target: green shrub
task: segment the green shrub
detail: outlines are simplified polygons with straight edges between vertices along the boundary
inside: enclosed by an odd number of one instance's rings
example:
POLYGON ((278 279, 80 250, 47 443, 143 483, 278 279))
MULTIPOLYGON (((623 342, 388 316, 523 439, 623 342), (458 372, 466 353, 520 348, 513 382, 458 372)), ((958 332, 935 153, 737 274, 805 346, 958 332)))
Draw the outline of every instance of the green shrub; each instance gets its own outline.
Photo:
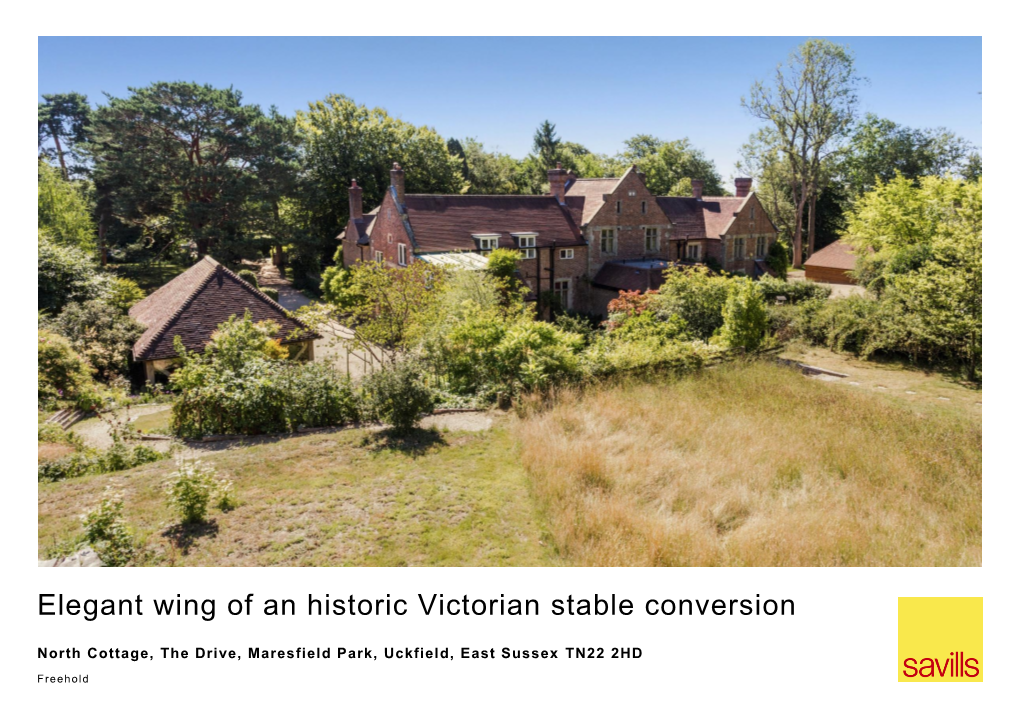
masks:
POLYGON ((757 282, 758 287, 767 303, 775 303, 778 296, 784 296, 786 303, 798 303, 808 300, 823 300, 831 296, 831 288, 812 282, 794 282, 781 280, 770 276, 762 276, 757 282))
POLYGON ((801 310, 800 306, 790 305, 767 305, 769 334, 781 343, 789 342, 795 338, 797 334, 796 324, 801 310))
POLYGON ((70 342, 64 337, 46 329, 38 329, 38 355, 37 364, 38 386, 38 402, 40 407, 47 408, 53 407, 57 401, 70 401, 78 407, 87 410, 101 401, 99 390, 92 379, 93 368, 76 352, 70 342))
POLYGON ((719 332, 719 338, 728 347, 732 349, 741 348, 748 352, 753 352, 761 346, 767 335, 769 321, 763 296, 757 285, 748 279, 736 279, 733 283, 723 311, 723 324, 719 332))
POLYGON ((661 318, 676 316, 684 322, 687 330, 693 337, 707 341, 723 325, 723 307, 726 302, 732 279, 722 275, 714 274, 702 266, 690 267, 671 267, 665 271, 665 281, 649 307, 661 318))
POLYGON ((123 499, 108 486, 103 498, 98 505, 88 510, 80 517, 84 530, 84 540, 96 553, 102 562, 109 566, 125 566, 135 554, 135 546, 130 530, 123 520, 123 499))
POLYGON ((421 364, 411 358, 394 362, 374 372, 366 378, 363 384, 364 400, 368 415, 376 420, 391 425, 395 434, 404 435, 411 431, 423 416, 433 412, 436 402, 435 394, 421 381, 424 374, 421 364))
POLYGON ((59 312, 66 303, 104 297, 110 292, 111 276, 102 273, 91 253, 76 247, 64 246, 52 241, 41 230, 38 237, 37 273, 38 289, 38 309, 59 312))
POLYGON ((451 330, 446 340, 445 353, 447 378, 454 393, 468 395, 477 393, 490 400, 506 402, 525 392, 545 390, 557 383, 576 378, 580 369, 578 354, 585 344, 580 335, 560 330, 557 326, 522 316, 506 317, 497 311, 480 311, 470 315, 451 330))
POLYGON ((145 297, 145 293, 137 283, 130 279, 118 277, 112 277, 110 281, 110 287, 108 292, 104 299, 108 304, 125 313, 134 305, 145 297))
POLYGON ((167 504, 176 515, 182 524, 192 524, 203 523, 206 519, 209 502, 216 496, 221 507, 230 505, 229 497, 231 486, 228 481, 216 476, 214 467, 201 461, 182 459, 178 461, 177 470, 167 476, 163 484, 164 491, 167 498, 167 504))
POLYGON ((77 452, 38 466, 38 482, 52 482, 80 476, 117 472, 167 458, 170 455, 141 444, 130 446, 118 441, 105 451, 99 451, 93 448, 76 445, 77 452))
POLYGON ((770 247, 765 261, 767 266, 774 272, 779 279, 785 281, 791 261, 790 249, 785 242, 777 239, 770 247))
POLYGON ((255 288, 259 288, 257 274, 252 270, 245 268, 237 272, 238 277, 240 278, 250 285, 255 288))
POLYGON ((71 345, 91 367, 98 378, 107 382, 120 375, 127 375, 129 368, 129 353, 134 343, 142 334, 144 327, 117 307, 103 300, 96 299, 81 303, 75 302, 69 303, 47 326, 70 341, 71 345))
POLYGON ((279 293, 277 289, 272 287, 264 287, 259 290, 274 301, 279 303, 279 293))

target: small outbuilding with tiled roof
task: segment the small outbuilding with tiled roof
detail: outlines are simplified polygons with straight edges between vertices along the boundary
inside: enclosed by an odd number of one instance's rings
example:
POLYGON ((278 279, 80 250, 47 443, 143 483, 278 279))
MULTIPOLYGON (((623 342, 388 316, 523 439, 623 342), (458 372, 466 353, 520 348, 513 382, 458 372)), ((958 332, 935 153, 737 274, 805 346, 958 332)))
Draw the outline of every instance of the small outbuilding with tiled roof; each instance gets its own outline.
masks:
POLYGON ((847 241, 839 240, 813 253, 804 264, 805 278, 810 281, 841 284, 854 284, 855 282, 849 273, 854 269, 856 259, 852 247, 847 241))
POLYGON ((233 316, 243 316, 247 311, 255 322, 270 320, 280 327, 276 339, 290 350, 292 359, 313 360, 313 342, 319 336, 289 314, 284 308, 208 255, 132 307, 128 314, 146 328, 133 347, 133 362, 144 365, 146 381, 155 382, 157 373, 165 373, 174 363, 177 358, 173 340, 178 336, 189 352, 202 352, 219 325, 233 316))

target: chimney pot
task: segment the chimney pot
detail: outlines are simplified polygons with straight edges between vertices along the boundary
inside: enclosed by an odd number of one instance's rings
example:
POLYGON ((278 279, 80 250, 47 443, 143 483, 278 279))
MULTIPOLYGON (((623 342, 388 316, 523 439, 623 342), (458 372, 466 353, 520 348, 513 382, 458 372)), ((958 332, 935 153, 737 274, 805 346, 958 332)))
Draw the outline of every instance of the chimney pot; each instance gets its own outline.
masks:
POLYGON ((391 178, 391 185, 395 194, 397 203, 401 206, 404 206, 405 198, 404 173, 399 164, 395 162, 390 172, 391 178))
POLYGON ((735 181, 736 193, 736 197, 744 197, 748 196, 751 190, 753 179, 751 178, 736 178, 735 181))
POLYGON ((692 193, 693 197, 700 200, 703 194, 703 188, 704 184, 703 180, 697 179, 691 179, 692 193))
POLYGON ((356 180, 352 179, 351 185, 349 189, 349 211, 351 220, 359 220, 363 217, 362 190, 357 184, 356 180))

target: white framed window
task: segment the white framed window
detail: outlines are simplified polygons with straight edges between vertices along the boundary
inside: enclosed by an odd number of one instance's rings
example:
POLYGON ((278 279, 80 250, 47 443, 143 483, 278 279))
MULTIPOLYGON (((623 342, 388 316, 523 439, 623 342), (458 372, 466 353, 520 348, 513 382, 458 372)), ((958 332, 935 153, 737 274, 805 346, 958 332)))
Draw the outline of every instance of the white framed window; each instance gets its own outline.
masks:
POLYGON ((401 266, 407 266, 407 246, 404 244, 398 244, 398 264, 401 266))
POLYGON ((388 244, 392 244, 393 242, 393 238, 392 234, 387 234, 387 242, 388 244))
POLYGON ((700 244, 694 243, 687 246, 686 254, 686 258, 689 260, 695 261, 699 260, 700 252, 700 244))
POLYGON ((766 256, 767 250, 767 238, 763 237, 759 237, 756 241, 756 258, 762 258, 766 256))
POLYGON ((615 254, 616 250, 616 234, 614 228, 603 228, 600 232, 600 244, 601 252, 607 254, 615 254))
POLYGON ((478 243, 479 250, 483 253, 489 252, 499 247, 499 235, 477 235, 473 236, 478 243))
POLYGON ((515 237, 523 259, 533 259, 537 257, 536 244, 536 235, 532 234, 518 234, 513 237, 515 237))
POLYGON ((570 279, 561 279, 554 282, 553 292, 558 301, 561 308, 564 309, 571 309, 570 296, 570 279))
POLYGON ((628 196, 631 197, 636 197, 636 192, 635 190, 631 190, 629 191, 628 192, 628 196))
POLYGON ((645 227, 645 252, 658 252, 659 248, 659 243, 658 228, 654 227, 645 227))
POLYGON ((574 248, 569 248, 567 249, 560 249, 560 253, 559 256, 561 260, 569 260, 574 258, 574 248))
POLYGON ((745 240, 742 238, 738 238, 734 240, 734 260, 743 260, 745 257, 745 240))
POLYGON ((384 262, 384 256, 382 251, 375 251, 374 254, 374 258, 375 262, 380 263, 384 262))

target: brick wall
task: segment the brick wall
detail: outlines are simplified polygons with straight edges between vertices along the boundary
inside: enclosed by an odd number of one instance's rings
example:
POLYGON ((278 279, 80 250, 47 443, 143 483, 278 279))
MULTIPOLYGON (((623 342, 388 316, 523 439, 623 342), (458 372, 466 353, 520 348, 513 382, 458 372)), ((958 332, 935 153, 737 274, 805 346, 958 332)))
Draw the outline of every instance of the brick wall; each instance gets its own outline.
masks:
POLYGON ((374 253, 380 250, 383 254, 384 262, 390 266, 398 266, 398 244, 406 244, 406 248, 408 263, 412 260, 413 250, 404 224, 392 194, 387 193, 382 203, 374 224, 371 236, 372 240, 370 253, 366 253, 366 261, 374 260, 374 253))
POLYGON ((777 237, 777 233, 756 195, 751 195, 739 215, 735 218, 725 237, 725 260, 721 263, 728 272, 743 272, 750 276, 753 272, 755 257, 765 257, 756 255, 756 241, 763 236, 766 240, 765 253, 777 237), (735 242, 739 239, 744 240, 744 251, 742 259, 735 256, 735 242))
POLYGON ((550 264, 550 248, 538 247, 538 258, 520 261, 518 266, 525 282, 533 291, 538 288, 539 262, 542 266, 541 281, 542 292, 552 290, 549 267, 553 268, 553 280, 570 280, 570 302, 568 307, 574 310, 587 311, 589 291, 587 272, 589 262, 588 255, 588 248, 584 246, 572 246, 564 249, 571 249, 574 253, 573 259, 565 260, 560 258, 561 246, 551 250, 555 253, 554 263, 550 264))
POLYGON ((589 273, 593 278, 605 261, 648 258, 670 258, 671 249, 668 242, 670 223, 653 196, 647 189, 637 172, 628 171, 614 192, 590 221, 586 231, 586 237, 589 242, 589 273), (614 228, 616 233, 616 253, 611 255, 601 252, 601 232, 603 228, 614 228), (659 250, 645 251, 645 230, 648 226, 658 228, 659 250), (616 212, 618 201, 620 205, 620 213, 616 212), (645 206, 642 213, 642 202, 645 206))

